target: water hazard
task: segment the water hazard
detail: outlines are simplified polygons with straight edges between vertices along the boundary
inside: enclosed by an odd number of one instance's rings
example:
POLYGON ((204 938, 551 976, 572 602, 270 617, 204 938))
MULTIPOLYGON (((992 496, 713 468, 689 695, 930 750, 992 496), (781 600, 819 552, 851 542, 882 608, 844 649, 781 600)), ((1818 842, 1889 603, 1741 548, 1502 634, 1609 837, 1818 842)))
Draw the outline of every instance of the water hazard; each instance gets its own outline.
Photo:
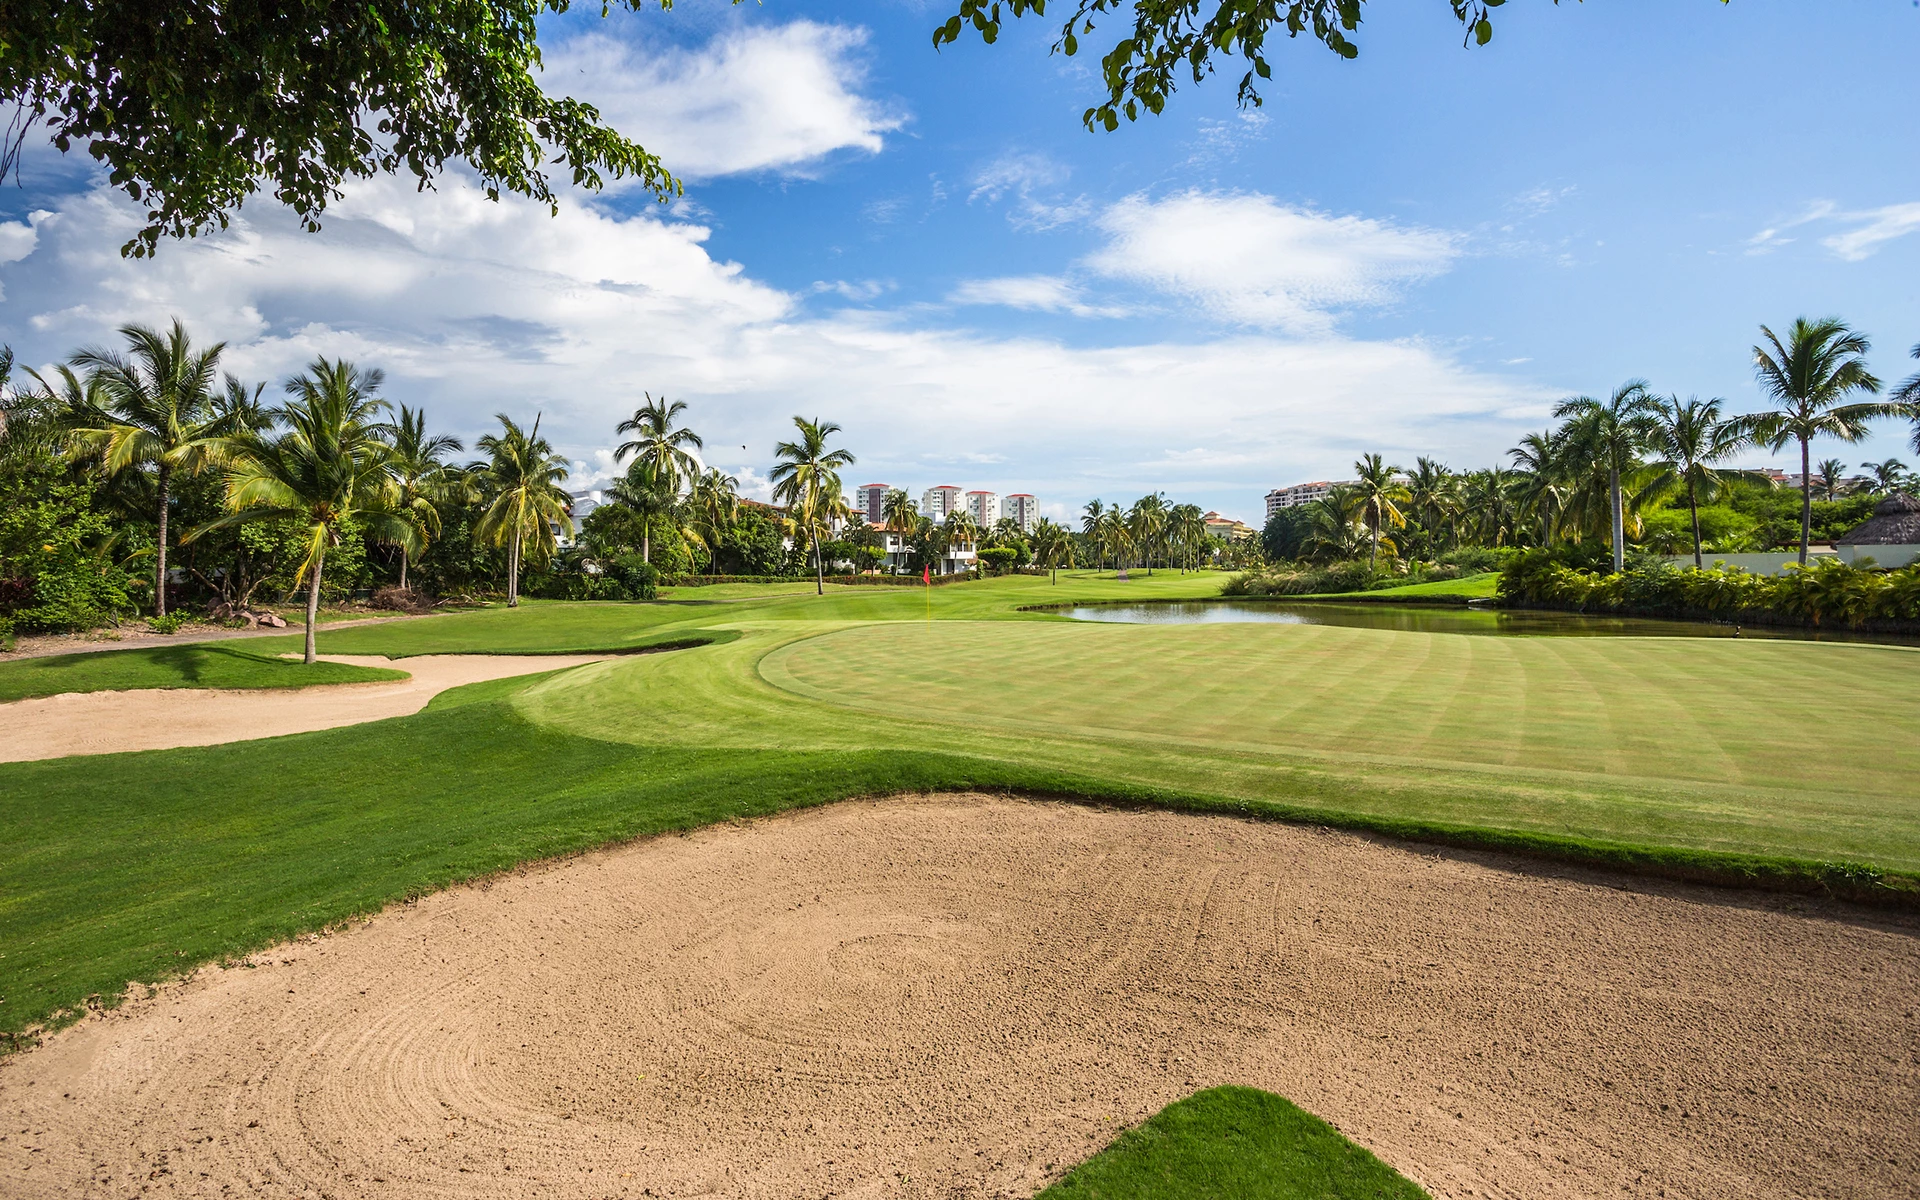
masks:
POLYGON ((1894 642, 1912 642, 1908 639, 1827 630, 1742 626, 1728 624, 1475 607, 1419 607, 1364 603, 1216 600, 1076 606, 1055 610, 1072 619, 1095 622, 1140 624, 1266 623, 1300 625, 1328 625, 1418 632, 1514 636, 1624 636, 1741 637, 1894 642))

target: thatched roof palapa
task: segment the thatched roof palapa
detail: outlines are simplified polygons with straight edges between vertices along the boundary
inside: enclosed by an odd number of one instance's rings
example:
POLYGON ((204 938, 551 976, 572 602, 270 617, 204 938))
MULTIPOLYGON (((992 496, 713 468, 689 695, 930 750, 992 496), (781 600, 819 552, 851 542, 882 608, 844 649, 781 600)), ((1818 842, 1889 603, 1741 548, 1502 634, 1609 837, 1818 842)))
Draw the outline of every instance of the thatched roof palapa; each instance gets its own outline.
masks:
POLYGON ((1835 545, 1920 545, 1920 500, 1906 493, 1895 491, 1875 505, 1873 516, 1835 540, 1835 545))

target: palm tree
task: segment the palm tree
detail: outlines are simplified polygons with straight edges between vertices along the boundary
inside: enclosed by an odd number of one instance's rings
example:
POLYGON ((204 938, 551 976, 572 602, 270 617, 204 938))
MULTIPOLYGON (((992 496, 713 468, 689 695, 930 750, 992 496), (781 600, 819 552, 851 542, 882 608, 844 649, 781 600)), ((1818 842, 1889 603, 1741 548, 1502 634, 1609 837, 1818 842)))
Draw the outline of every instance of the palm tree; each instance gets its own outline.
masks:
POLYGON ((1803 317, 1795 320, 1784 344, 1767 326, 1760 329, 1766 344, 1753 347, 1756 374, 1764 392, 1780 406, 1774 411, 1754 415, 1747 420, 1755 439, 1776 452, 1791 442, 1799 443, 1803 499, 1799 563, 1806 565, 1810 540, 1812 500, 1810 442, 1819 437, 1833 437, 1852 444, 1866 435, 1868 421, 1876 417, 1909 415, 1904 403, 1845 402, 1852 393, 1877 394, 1881 382, 1866 369, 1865 357, 1871 342, 1834 317, 1811 321, 1803 317))
POLYGON ((621 444, 615 451, 615 462, 621 462, 631 453, 638 453, 640 460, 650 462, 654 466, 655 477, 662 480, 669 491, 677 495, 683 482, 692 480, 699 472, 700 464, 686 448, 703 449, 703 440, 689 428, 674 428, 674 421, 688 406, 682 401, 654 400, 649 393, 643 393, 647 400, 629 418, 619 423, 615 432, 636 434, 634 439, 621 444))
POLYGON ((1126 514, 1126 523, 1129 536, 1136 551, 1142 555, 1149 577, 1152 573, 1154 551, 1160 547, 1167 525, 1167 510, 1164 497, 1157 492, 1140 498, 1126 514))
MULTIPOLYGON (((1920 454, 1920 371, 1899 384, 1890 395, 1891 401, 1907 406, 1906 414, 1913 422, 1913 430, 1910 445, 1916 454, 1920 454)), ((1920 344, 1916 344, 1911 351, 1911 358, 1920 359, 1920 344)))
POLYGON ((417 550, 419 529, 402 505, 394 451, 385 439, 390 427, 375 419, 388 407, 376 394, 382 373, 323 358, 316 359, 304 374, 288 381, 285 388, 294 398, 272 414, 287 429, 276 437, 248 429, 227 438, 220 457, 230 464, 226 487, 226 514, 188 533, 186 542, 218 527, 260 520, 294 520, 306 525, 306 553, 295 576, 308 584, 304 662, 315 662, 318 608, 326 551, 341 541, 341 526, 351 520, 379 539, 417 550))
POLYGON ((1678 487, 1685 491, 1691 522, 1695 569, 1703 568, 1702 541, 1698 509, 1701 501, 1715 499, 1733 478, 1764 480, 1765 475, 1746 471, 1718 472, 1713 466, 1751 442, 1741 422, 1722 420, 1723 399, 1679 401, 1677 395, 1653 399, 1648 409, 1647 444, 1659 459, 1654 465, 1659 474, 1652 485, 1657 488, 1678 487))
POLYGON ((1327 494, 1309 504, 1309 530, 1303 545, 1310 548, 1309 557, 1319 557, 1317 552, 1322 551, 1335 560, 1355 558, 1362 543, 1360 533, 1366 503, 1360 490, 1353 485, 1339 484, 1330 487, 1327 494))
POLYGON ((1436 554, 1441 526, 1451 520, 1456 509, 1458 494, 1457 477, 1443 464, 1423 455, 1416 458, 1416 466, 1405 486, 1408 505, 1425 538, 1425 554, 1436 554))
POLYGON ((1376 570, 1382 526, 1388 524, 1398 527, 1405 526, 1405 518, 1398 506, 1408 501, 1408 490, 1399 480, 1399 468, 1385 464, 1382 455, 1371 452, 1355 462, 1354 467, 1358 480, 1356 490, 1363 506, 1364 517, 1371 534, 1370 568, 1376 570))
POLYGON ((1907 468, 1905 463, 1895 458, 1889 458, 1879 462, 1864 462, 1859 465, 1869 472, 1873 479, 1874 490, 1881 493, 1890 492, 1900 488, 1905 479, 1907 468))
MULTIPOLYGON (((1103 501, 1097 498, 1084 505, 1081 524, 1083 536, 1087 539, 1090 546, 1097 546, 1102 535, 1103 523, 1107 508, 1103 501)), ((1104 554, 1096 565, 1096 569, 1104 569, 1104 554)), ((1096 555, 1101 552, 1096 549, 1096 555)))
POLYGON ((1496 547, 1505 545, 1510 537, 1516 538, 1514 499, 1522 481, 1502 467, 1497 465, 1491 468, 1470 473, 1466 478, 1460 501, 1466 512, 1473 514, 1473 530, 1482 543, 1496 547))
POLYGON ((824 566, 819 553, 819 531, 830 507, 840 502, 842 487, 837 471, 857 461, 846 449, 828 449, 829 438, 842 430, 839 424, 817 418, 810 422, 796 415, 792 420, 800 435, 797 441, 778 443, 775 448, 776 464, 771 474, 775 502, 785 504, 804 526, 811 541, 817 574, 817 594, 824 595, 824 566))
POLYGON ((903 534, 913 532, 920 518, 918 510, 908 493, 901 489, 890 489, 884 496, 882 506, 882 517, 885 529, 903 534))
POLYGON ((1134 543, 1126 514, 1117 504, 1106 508, 1099 518, 1096 535, 1103 559, 1111 560, 1118 572, 1125 557, 1134 543))
MULTIPOLYGON (((464 491, 464 477, 450 469, 443 456, 464 450, 463 442, 450 435, 427 435, 424 410, 415 410, 403 404, 399 410, 399 419, 393 423, 391 440, 394 452, 394 465, 401 507, 412 516, 419 530, 422 547, 437 537, 441 530, 440 503, 464 491)), ((409 549, 402 545, 398 587, 408 589, 409 549)))
POLYGON ((1533 515, 1539 522, 1541 546, 1549 546, 1565 500, 1565 473, 1561 442, 1557 432, 1525 434, 1519 446, 1508 452, 1521 476, 1515 485, 1515 499, 1523 510, 1533 515))
POLYGON ((212 388, 224 342, 196 352, 183 325, 177 318, 166 335, 149 327, 129 324, 118 330, 128 343, 128 355, 100 349, 86 349, 75 355, 71 365, 88 370, 96 381, 103 406, 98 423, 72 429, 69 442, 77 454, 96 455, 108 476, 153 468, 157 492, 156 616, 165 616, 169 517, 173 478, 194 475, 219 464, 229 435, 238 431, 216 409, 212 388))
POLYGON ((720 540, 737 525, 739 509, 738 479, 716 468, 709 468, 693 481, 686 503, 694 533, 709 551, 709 574, 717 574, 717 551, 720 540))
POLYGON ((1567 421, 1566 440, 1572 459, 1586 468, 1590 478, 1604 474, 1611 518, 1610 529, 1614 573, 1624 569, 1625 507, 1621 477, 1638 466, 1649 432, 1647 409, 1649 402, 1646 382, 1635 379, 1620 385, 1604 403, 1587 396, 1570 397, 1555 406, 1554 416, 1567 421))
POLYGON ((1831 502, 1848 491, 1845 464, 1837 458, 1831 458, 1816 464, 1813 483, 1816 489, 1822 493, 1825 500, 1831 502))
POLYGON ((1035 524, 1031 535, 1035 562, 1049 570, 1052 584, 1057 586, 1057 571, 1063 562, 1071 568, 1073 561, 1073 542, 1070 530, 1042 516, 1035 524))
POLYGON ((642 562, 650 565, 651 532, 656 521, 673 516, 677 507, 677 499, 670 474, 652 459, 640 458, 629 464, 625 476, 608 487, 606 495, 615 503, 632 511, 640 520, 642 536, 642 562))
POLYGON ((555 528, 562 522, 571 522, 567 494, 557 485, 568 477, 567 463, 539 433, 540 417, 538 413, 531 429, 524 431, 505 414, 496 414, 503 431, 481 436, 475 448, 490 457, 474 471, 482 488, 491 499, 475 526, 475 539, 508 547, 508 607, 517 607, 519 600, 519 576, 525 547, 530 535, 537 551, 550 553, 556 545, 555 528))
POLYGON ((1207 531, 1204 514, 1198 505, 1189 503, 1174 506, 1169 515, 1168 532, 1172 544, 1180 550, 1183 569, 1197 569, 1198 556, 1207 536, 1207 531))

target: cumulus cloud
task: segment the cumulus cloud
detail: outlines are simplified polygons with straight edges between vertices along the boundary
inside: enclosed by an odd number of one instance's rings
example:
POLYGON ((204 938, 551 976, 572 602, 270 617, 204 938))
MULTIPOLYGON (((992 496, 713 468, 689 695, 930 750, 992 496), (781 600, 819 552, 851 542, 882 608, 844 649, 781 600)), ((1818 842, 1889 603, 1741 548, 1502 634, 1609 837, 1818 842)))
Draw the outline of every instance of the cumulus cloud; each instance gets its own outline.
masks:
POLYGON ((670 170, 692 180, 769 169, 800 173, 835 151, 881 152, 885 134, 904 125, 904 117, 859 92, 866 79, 860 56, 868 36, 863 29, 798 20, 772 28, 738 28, 700 50, 653 50, 598 34, 580 36, 547 53, 542 86, 594 104, 612 126, 661 156, 670 170))
MULTIPOLYGON (((184 317, 199 339, 230 341, 228 365, 247 378, 277 380, 323 352, 386 368, 391 397, 427 407, 435 425, 472 440, 502 410, 524 420, 539 412, 558 449, 581 465, 575 488, 610 479, 614 423, 631 412, 644 389, 688 401, 712 462, 741 477, 750 494, 763 494, 771 449, 797 413, 840 421, 864 477, 918 490, 935 481, 1034 493, 1050 503, 1167 489, 1251 519, 1264 489, 1297 477, 1319 477, 1363 448, 1484 462, 1552 398, 1458 363, 1448 351, 1416 340, 1385 342, 1261 333, 1171 338, 1156 331, 1132 343, 1089 347, 940 326, 937 309, 811 308, 807 294, 772 287, 709 252, 704 225, 670 219, 651 206, 631 216, 576 202, 556 216, 516 198, 490 203, 462 177, 422 195, 400 180, 354 183, 319 235, 306 234, 272 205, 250 206, 231 229, 131 262, 117 253, 141 214, 104 185, 67 197, 34 223, 35 243, 21 260, 0 267, 0 322, 27 363, 50 363, 79 345, 112 342, 117 324, 184 317), (960 480, 931 479, 934 461, 954 464, 960 480)), ((999 302, 1085 304, 1073 287, 1036 277, 1019 286, 999 280, 999 302)), ((1350 285, 1311 296, 1370 294, 1350 285)))
POLYGON ((1459 235, 1354 216, 1339 216, 1284 205, 1263 194, 1188 192, 1156 201, 1137 194, 1106 209, 1097 220, 1110 237, 1107 246, 1085 261, 1091 269, 1110 277, 1138 282, 1189 298, 1223 318, 1250 325, 1307 333, 1326 332, 1337 309, 1392 303, 1406 285, 1444 272, 1461 252, 1459 235))
POLYGON ((1059 276, 1045 275, 1028 275, 962 281, 949 296, 948 302, 959 305, 994 305, 1032 311, 1062 312, 1081 317, 1114 317, 1127 315, 1128 309, 1115 305, 1096 305, 1087 303, 1080 287, 1059 276))

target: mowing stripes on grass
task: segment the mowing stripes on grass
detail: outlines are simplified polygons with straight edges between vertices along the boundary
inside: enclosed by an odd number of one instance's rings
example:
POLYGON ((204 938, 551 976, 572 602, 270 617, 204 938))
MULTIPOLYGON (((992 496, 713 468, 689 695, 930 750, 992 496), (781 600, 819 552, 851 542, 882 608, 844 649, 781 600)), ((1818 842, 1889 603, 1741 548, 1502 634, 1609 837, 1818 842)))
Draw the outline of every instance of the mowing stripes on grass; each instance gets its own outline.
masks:
POLYGON ((279 639, 271 639, 272 649, 243 649, 218 643, 189 644, 23 659, 0 663, 0 702, 71 693, 169 688, 278 689, 330 684, 393 681, 409 678, 405 671, 322 662, 310 665, 279 658, 279 639))
POLYGON ((1229 1086, 1204 1090, 1167 1107, 1040 1194, 1037 1200, 1429 1200, 1429 1194, 1324 1122, 1279 1096, 1252 1088, 1229 1086))

